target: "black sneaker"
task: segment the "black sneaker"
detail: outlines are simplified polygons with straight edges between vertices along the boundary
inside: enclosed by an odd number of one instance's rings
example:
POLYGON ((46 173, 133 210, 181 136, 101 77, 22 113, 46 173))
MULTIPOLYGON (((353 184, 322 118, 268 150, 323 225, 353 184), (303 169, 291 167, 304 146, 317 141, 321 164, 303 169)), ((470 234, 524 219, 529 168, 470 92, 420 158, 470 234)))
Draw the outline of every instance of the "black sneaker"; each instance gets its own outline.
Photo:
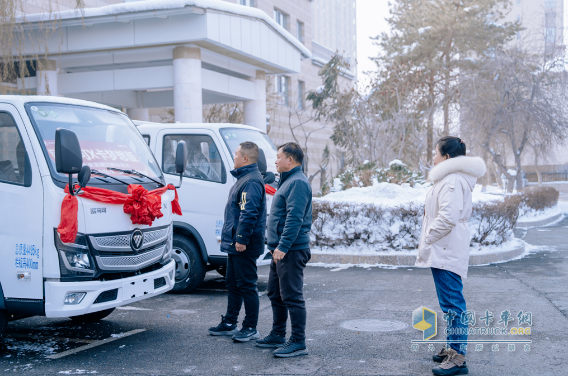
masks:
POLYGON ((299 356, 304 355, 308 355, 308 351, 304 341, 295 340, 292 336, 286 344, 279 348, 273 351, 273 356, 281 358, 287 358, 299 356))
POLYGON ((256 345, 257 347, 266 348, 278 348, 284 345, 286 341, 284 336, 280 336, 275 334, 271 331, 269 335, 262 339, 260 339, 256 341, 256 345))
POLYGON ((234 334, 232 338, 234 341, 241 342, 247 342, 253 339, 257 340, 260 336, 259 333, 255 328, 249 327, 243 327, 238 333, 234 334))
POLYGON ((218 326, 209 328, 209 333, 214 336, 231 336, 238 332, 237 324, 235 323, 231 323, 225 320, 225 316, 222 316, 222 320, 220 324, 218 326))

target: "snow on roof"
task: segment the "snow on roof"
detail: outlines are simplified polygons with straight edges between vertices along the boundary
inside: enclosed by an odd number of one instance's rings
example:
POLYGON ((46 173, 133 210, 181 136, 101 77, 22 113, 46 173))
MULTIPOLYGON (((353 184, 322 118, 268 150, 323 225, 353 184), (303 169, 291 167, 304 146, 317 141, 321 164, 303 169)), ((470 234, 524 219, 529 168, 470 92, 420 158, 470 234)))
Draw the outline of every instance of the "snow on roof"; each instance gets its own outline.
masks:
POLYGON ((0 102, 16 103, 23 104, 31 102, 45 102, 67 104, 78 105, 98 108, 115 111, 120 111, 115 108, 98 103, 84 100, 65 97, 50 96, 32 95, 0 95, 0 102))
POLYGON ((219 0, 146 0, 123 3, 120 3, 106 6, 62 11, 58 12, 30 14, 19 18, 19 22, 34 22, 47 21, 55 19, 62 20, 87 18, 106 16, 112 16, 125 15, 130 13, 145 12, 154 12, 162 10, 180 9, 193 6, 208 10, 220 11, 242 16, 254 18, 261 20, 265 22, 297 49, 307 58, 311 58, 312 52, 273 19, 260 9, 240 5, 219 0))
POLYGON ((240 128, 258 131, 262 132, 260 129, 250 126, 242 124, 224 123, 160 123, 145 121, 133 120, 133 122, 139 129, 154 128, 172 128, 176 129, 197 128, 217 129, 222 128, 240 128))

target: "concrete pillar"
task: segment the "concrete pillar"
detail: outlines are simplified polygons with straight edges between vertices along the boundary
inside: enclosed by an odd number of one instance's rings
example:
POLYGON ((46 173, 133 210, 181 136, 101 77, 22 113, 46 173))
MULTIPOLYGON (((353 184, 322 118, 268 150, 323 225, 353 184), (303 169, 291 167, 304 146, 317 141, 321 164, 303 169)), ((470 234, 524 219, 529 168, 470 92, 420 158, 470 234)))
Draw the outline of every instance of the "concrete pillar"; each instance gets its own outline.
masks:
POLYGON ((36 87, 37 95, 45 95, 58 96, 57 81, 57 69, 55 60, 50 60, 41 58, 43 59, 38 59, 36 74, 36 87))
POLYGON ((132 109, 127 109, 127 113, 131 120, 149 121, 149 109, 145 108, 136 108, 132 109))
POLYGON ((201 69, 201 56, 200 49, 196 47, 185 47, 181 46, 174 48, 173 54, 174 108, 176 122, 191 123, 201 123, 203 114, 202 92, 201 69))
POLYGON ((255 84, 255 100, 247 101, 243 101, 244 113, 244 124, 255 127, 266 133, 266 79, 265 72, 257 69, 255 78, 251 79, 255 84))

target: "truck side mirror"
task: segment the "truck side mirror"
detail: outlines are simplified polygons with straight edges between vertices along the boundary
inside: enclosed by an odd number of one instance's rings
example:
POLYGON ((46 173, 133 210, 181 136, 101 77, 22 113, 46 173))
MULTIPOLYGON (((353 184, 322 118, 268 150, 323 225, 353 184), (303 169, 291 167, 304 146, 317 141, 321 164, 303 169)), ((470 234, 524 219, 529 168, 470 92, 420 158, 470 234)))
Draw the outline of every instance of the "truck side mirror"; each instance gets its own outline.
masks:
POLYGON ((91 175, 91 170, 89 166, 85 165, 84 165, 78 175, 78 181, 81 188, 84 188, 87 184, 90 179, 91 175))
POLYGON ((266 174, 267 170, 267 164, 265 154, 262 148, 259 148, 259 157, 257 163, 258 167, 260 171, 263 176, 266 174))
POLYGON ((265 172, 267 173, 263 176, 265 184, 272 184, 275 180, 276 178, 274 173, 270 172, 265 172))
POLYGON ((82 157, 81 148, 76 134, 72 131, 62 128, 57 128, 55 134, 55 157, 56 171, 60 173, 69 174, 69 185, 70 195, 74 194, 73 189, 72 174, 81 172, 82 164, 82 157))
POLYGON ((180 174, 180 184, 175 188, 180 188, 182 184, 183 175, 186 169, 188 158, 188 153, 187 146, 185 141, 179 141, 177 145, 176 152, 175 165, 176 173, 180 174))
POLYGON ((265 184, 270 184, 274 182, 275 180, 275 174, 271 172, 267 171, 267 164, 265 154, 263 150, 264 149, 259 148, 259 157, 257 162, 259 170, 263 176, 263 177, 265 184))

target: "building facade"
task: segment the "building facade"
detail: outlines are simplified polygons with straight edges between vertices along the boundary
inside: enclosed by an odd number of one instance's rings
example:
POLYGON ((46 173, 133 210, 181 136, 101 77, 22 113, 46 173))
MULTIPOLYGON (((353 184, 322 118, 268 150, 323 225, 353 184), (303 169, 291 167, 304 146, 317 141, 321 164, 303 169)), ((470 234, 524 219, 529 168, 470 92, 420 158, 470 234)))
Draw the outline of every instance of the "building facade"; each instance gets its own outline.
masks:
POLYGON ((353 86, 356 78, 356 43, 355 22, 356 0, 169 0, 157 1, 117 0, 84 0, 84 8, 78 11, 76 0, 26 0, 25 5, 26 18, 21 21, 37 43, 24 45, 24 55, 41 63, 31 76, 18 80, 18 89, 24 92, 65 96, 95 101, 123 109, 132 119, 162 122, 203 122, 203 106, 227 103, 238 103, 243 112, 244 123, 266 131, 277 145, 291 141, 300 142, 309 158, 305 170, 316 192, 323 179, 335 175, 343 167, 341 153, 334 148, 331 139, 332 125, 315 122, 305 95, 322 84, 319 70, 336 53, 341 54, 352 66, 341 78, 343 86, 353 86), (58 30, 40 43, 42 20, 59 19, 58 30), (47 58, 43 55, 42 43, 52 51, 47 58))
POLYGON ((312 54, 311 58, 302 60, 301 73, 269 76, 270 88, 274 91, 277 104, 274 113, 270 115, 268 131, 271 138, 277 145, 291 141, 297 141, 308 154, 308 163, 305 167, 306 175, 311 178, 314 192, 318 191, 323 181, 335 175, 345 167, 344 154, 335 148, 330 138, 333 131, 333 125, 313 121, 310 105, 306 99, 307 93, 316 89, 323 84, 318 73, 334 54, 339 53, 350 63, 350 70, 340 78, 342 87, 354 86, 356 78, 356 0, 225 0, 232 2, 257 8, 272 16, 278 23, 308 48, 312 54))
POLYGON ((564 0, 511 0, 511 9, 505 19, 508 22, 519 21, 523 29, 517 33, 516 40, 525 43, 532 49, 539 51, 544 51, 548 54, 555 53, 564 53, 564 0))

